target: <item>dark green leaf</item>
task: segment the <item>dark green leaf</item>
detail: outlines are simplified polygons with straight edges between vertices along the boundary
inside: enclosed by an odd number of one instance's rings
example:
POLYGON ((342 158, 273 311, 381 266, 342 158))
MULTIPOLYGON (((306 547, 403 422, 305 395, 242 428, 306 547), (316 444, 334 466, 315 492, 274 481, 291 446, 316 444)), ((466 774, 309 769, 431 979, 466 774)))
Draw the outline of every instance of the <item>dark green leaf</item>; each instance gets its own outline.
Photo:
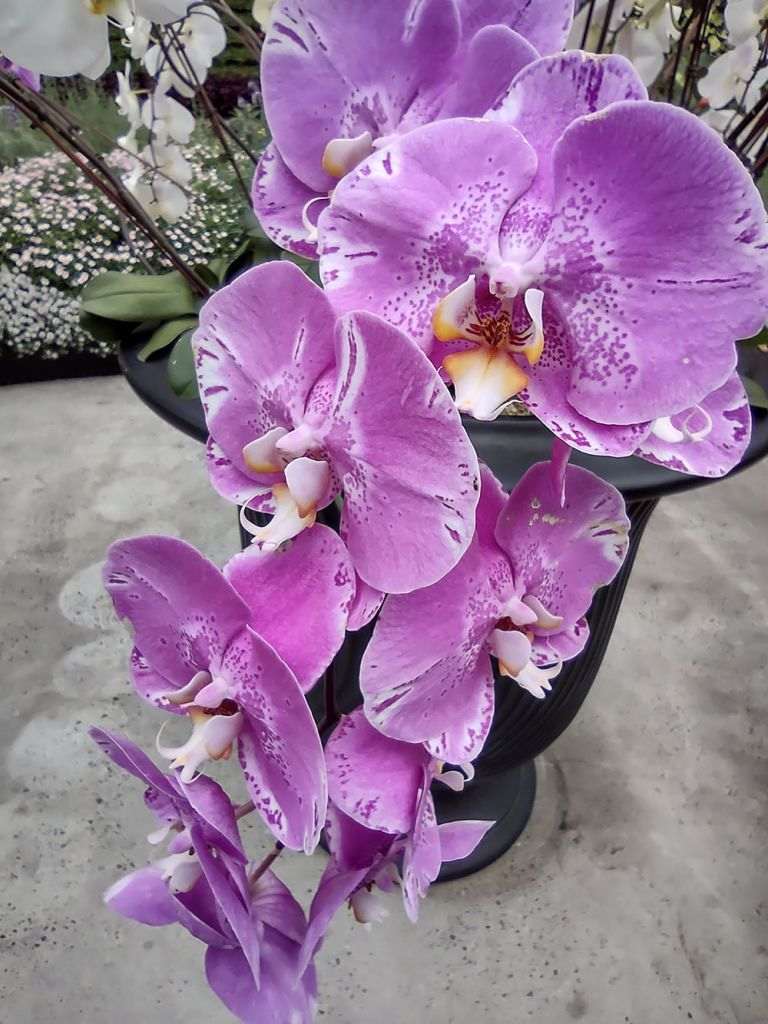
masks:
POLYGON ((119 323, 81 311, 79 319, 82 327, 88 331, 94 339, 116 345, 125 337, 125 327, 119 323))
POLYGON ((191 341, 192 331, 187 329, 177 340, 170 355, 168 363, 168 377, 171 388, 177 396, 190 399, 197 397, 198 392, 191 341))
POLYGON ((768 395, 762 385, 750 377, 742 376, 742 382, 744 385, 750 405, 762 409, 768 409, 768 395))
POLYGON ((85 312, 108 319, 130 322, 158 319, 162 320, 197 313, 198 300, 183 277, 176 271, 160 275, 146 275, 108 271, 91 280, 81 292, 81 307, 85 312))
POLYGON ((157 328, 138 354, 138 358, 143 362, 152 354, 166 347, 176 340, 183 331, 194 328, 197 324, 197 319, 193 317, 186 317, 165 322, 157 328))

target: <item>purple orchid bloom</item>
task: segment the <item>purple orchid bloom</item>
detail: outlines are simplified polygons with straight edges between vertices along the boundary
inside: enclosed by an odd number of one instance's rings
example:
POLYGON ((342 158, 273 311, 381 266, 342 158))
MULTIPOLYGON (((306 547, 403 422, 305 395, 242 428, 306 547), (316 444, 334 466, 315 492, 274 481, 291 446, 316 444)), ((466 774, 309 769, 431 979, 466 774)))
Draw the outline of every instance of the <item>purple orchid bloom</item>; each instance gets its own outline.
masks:
POLYGON ((20 80, 26 87, 35 92, 39 92, 41 88, 41 75, 17 64, 6 57, 0 56, 0 69, 8 72, 20 80))
POLYGON ((191 783, 201 762, 229 756, 235 742, 251 798, 269 828, 286 846, 310 852, 316 844, 325 816, 327 795, 323 755, 317 729, 303 694, 323 672, 344 640, 347 610, 353 598, 353 574, 344 545, 331 530, 321 527, 294 542, 287 551, 264 553, 254 547, 232 559, 222 573, 191 546, 171 537, 142 537, 118 542, 109 549, 103 577, 119 617, 128 619, 134 629, 133 678, 139 695, 158 708, 189 716, 194 726, 190 740, 178 747, 157 747, 181 772, 181 781, 191 783))
POLYGON ((491 655, 496 658, 502 675, 510 677, 536 697, 544 697, 562 662, 581 652, 589 635, 585 617, 595 589, 612 581, 627 552, 629 524, 620 492, 587 470, 572 466, 565 468, 565 502, 558 475, 547 462, 531 467, 508 496, 487 467, 481 467, 481 494, 473 543, 459 564, 437 584, 412 594, 387 597, 362 663, 361 682, 366 714, 377 729, 404 742, 424 742, 433 756, 458 765, 479 755, 490 728, 494 705, 494 677, 491 655))
POLYGON ((166 775, 131 741, 98 728, 90 729, 91 736, 114 763, 146 784, 145 801, 163 827, 148 838, 156 844, 171 835, 167 856, 118 880, 105 894, 106 905, 122 916, 152 926, 180 924, 206 945, 205 970, 211 989, 243 1024, 285 1024, 286 1020, 313 1021, 317 989, 314 967, 308 960, 300 968, 300 956, 307 929, 304 913, 288 889, 270 870, 250 879, 237 823, 236 812, 220 785, 202 775, 192 783, 184 783, 178 774, 166 775))
POLYGON ((395 866, 402 864, 402 889, 404 905, 409 919, 416 922, 419 902, 438 875, 442 862, 468 857, 494 822, 490 821, 459 821, 438 825, 430 786, 435 779, 455 790, 462 790, 465 779, 460 771, 448 770, 420 744, 404 743, 381 734, 367 721, 361 708, 341 719, 325 746, 331 802, 329 840, 331 858, 312 903, 309 928, 304 947, 304 960, 313 955, 335 912, 348 899, 359 921, 369 922, 382 916, 369 896, 374 885, 384 892, 390 891, 396 878, 395 866))
POLYGON ((573 0, 532 3, 528 0, 420 0, 389 0, 385 3, 362 5, 354 0, 330 4, 323 0, 282 0, 276 5, 263 50, 261 77, 265 111, 273 140, 264 152, 256 172, 252 195, 254 209, 265 231, 276 243, 302 256, 316 258, 316 220, 340 178, 388 140, 426 123, 454 116, 480 116, 502 98, 516 71, 542 54, 557 51, 564 45, 573 15, 573 0))
POLYGON ((316 513, 343 492, 342 530, 357 574, 374 590, 402 593, 438 580, 457 562, 471 540, 478 490, 476 457, 448 393, 428 359, 399 331, 369 313, 354 313, 337 320, 323 291, 290 262, 275 262, 252 269, 215 294, 204 306, 194 342, 199 383, 209 432, 208 463, 212 484, 222 496, 242 505, 274 514, 267 527, 255 526, 246 518, 241 521, 260 543, 273 547, 313 525, 316 513))
POLYGON ((685 110, 646 100, 645 88, 625 59, 572 52, 537 60, 518 73, 507 94, 485 120, 453 119, 422 127, 394 141, 344 178, 320 220, 322 280, 337 311, 363 307, 381 315, 414 338, 454 382, 458 408, 481 419, 493 419, 514 396, 571 446, 590 453, 619 456, 635 453, 682 471, 720 476, 738 462, 749 439, 750 419, 744 392, 734 375, 736 339, 753 335, 763 323, 768 302, 768 234, 762 201, 747 172, 714 131, 685 110))

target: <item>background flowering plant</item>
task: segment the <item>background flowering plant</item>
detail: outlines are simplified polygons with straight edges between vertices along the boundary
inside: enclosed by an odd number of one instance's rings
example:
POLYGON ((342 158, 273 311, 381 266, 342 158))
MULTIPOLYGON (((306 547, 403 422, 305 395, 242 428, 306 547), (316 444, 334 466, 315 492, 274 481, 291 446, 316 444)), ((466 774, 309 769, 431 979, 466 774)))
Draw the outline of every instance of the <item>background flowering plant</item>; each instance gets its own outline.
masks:
MULTIPOLYGON (((210 110, 204 79, 225 38, 220 15, 234 21, 257 50, 261 39, 224 3, 62 3, 49 24, 34 26, 24 4, 11 0, 0 15, 1 90, 46 131, 172 266, 164 276, 109 272, 87 285, 82 306, 91 316, 148 326, 145 359, 166 344, 189 345, 208 430, 207 465, 213 488, 237 507, 252 544, 220 569, 180 539, 152 535, 119 541, 108 550, 103 582, 135 642, 129 669, 137 695, 184 733, 172 742, 161 725, 156 744, 166 772, 126 738, 94 728, 91 735, 115 765, 142 781, 162 855, 114 884, 104 898, 116 912, 151 926, 179 924, 205 945, 205 977, 225 1006, 244 1023, 311 1021, 318 1000, 315 961, 334 914, 345 906, 369 925, 384 913, 378 897, 399 888, 411 921, 444 863, 465 859, 494 830, 494 820, 439 820, 434 795, 469 785, 491 728, 497 681, 546 702, 564 663, 580 655, 590 635, 586 615, 596 589, 612 582, 627 555, 629 522, 619 491, 569 460, 571 448, 610 457, 634 454, 682 473, 720 477, 742 458, 752 429, 747 397, 736 373, 736 341, 760 330, 768 303, 768 224, 749 171, 700 117, 648 98, 644 74, 619 52, 615 27, 612 56, 562 50, 573 22, 570 2, 393 1, 386 6, 279 0, 264 42, 262 88, 271 141, 256 162, 251 199, 262 229, 239 251, 192 264, 157 222, 180 223, 188 210, 192 94, 210 110), (109 25, 118 26, 152 82, 147 93, 134 91, 131 66, 119 74, 118 104, 128 126, 115 161, 100 160, 51 102, 38 98, 36 74, 100 73, 108 59, 109 25), (477 456, 466 430, 470 418, 492 420, 512 407, 538 417, 553 434, 552 459, 530 467, 509 493, 477 456), (272 868, 285 849, 311 855, 324 833, 330 855, 307 914, 272 868), (331 667, 348 634, 368 627, 373 633, 360 667, 360 707, 338 714, 331 667), (251 864, 238 826, 255 812, 277 842, 262 862, 251 864), (210 764, 233 758, 240 769, 213 780, 210 764), (321 686, 325 715, 316 721, 308 702, 321 686), (317 261, 316 280, 283 256, 317 261)), ((224 153, 246 144, 213 111, 212 122, 224 153)))

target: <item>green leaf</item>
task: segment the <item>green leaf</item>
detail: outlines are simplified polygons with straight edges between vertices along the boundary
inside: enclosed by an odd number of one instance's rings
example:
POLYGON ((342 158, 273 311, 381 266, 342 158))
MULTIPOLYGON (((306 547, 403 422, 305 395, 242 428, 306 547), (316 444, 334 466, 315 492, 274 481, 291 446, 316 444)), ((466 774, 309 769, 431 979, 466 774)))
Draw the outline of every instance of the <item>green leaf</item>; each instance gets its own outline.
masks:
POLYGON ((166 347, 176 340, 182 332, 188 329, 193 329, 197 324, 197 318, 191 317, 186 317, 165 322, 156 329, 138 354, 139 360, 143 362, 152 354, 166 347))
POLYGON ((125 337, 125 328, 113 320, 106 319, 81 311, 79 318, 81 326, 97 341, 101 341, 116 346, 125 337))
POLYGON ((192 330, 186 330, 177 340, 171 352, 168 363, 168 379, 171 387, 175 394, 182 398, 192 399, 198 397, 198 390, 194 364, 194 357, 191 345, 192 330))
POLYGON ((768 409, 768 395, 762 385, 753 379, 742 375, 742 382, 744 385, 750 405, 762 409, 768 409))
POLYGON ((181 274, 175 271, 160 275, 148 275, 107 271, 94 278, 86 285, 81 294, 81 307, 84 312, 108 319, 134 323, 154 319, 164 320, 196 313, 198 308, 198 300, 181 274))

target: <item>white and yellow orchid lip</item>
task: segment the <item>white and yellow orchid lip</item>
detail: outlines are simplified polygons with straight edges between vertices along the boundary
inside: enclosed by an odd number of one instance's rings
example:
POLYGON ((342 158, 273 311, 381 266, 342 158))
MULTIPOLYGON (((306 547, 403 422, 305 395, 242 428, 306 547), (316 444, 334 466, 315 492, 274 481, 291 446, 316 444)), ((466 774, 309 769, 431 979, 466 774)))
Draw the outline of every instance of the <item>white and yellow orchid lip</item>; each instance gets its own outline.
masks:
POLYGON ((240 522, 244 530, 252 536, 254 541, 258 543, 266 550, 275 550, 283 544, 314 524, 316 517, 316 510, 312 509, 303 516, 299 513, 298 505, 286 484, 277 484, 272 487, 272 494, 276 510, 269 523, 264 526, 259 526, 251 522, 246 515, 246 506, 241 507, 240 522))
POLYGON ((202 871, 200 861, 191 849, 186 852, 171 854, 156 862, 156 866, 160 869, 161 876, 168 884, 170 891, 176 893, 185 893, 190 891, 200 878, 202 871))
POLYGON ((366 886, 353 893, 349 900, 349 904, 355 920, 359 923, 368 926, 382 921, 389 916, 389 912, 378 893, 374 893, 371 886, 366 886))
POLYGON ((374 151, 372 135, 368 130, 353 138, 336 138, 329 141, 325 147, 322 159, 322 167, 330 176, 340 179, 366 158, 374 151))
POLYGON ((231 754, 232 746, 241 731, 244 720, 242 712, 238 710, 231 714, 212 714, 201 708, 192 707, 189 712, 193 725, 192 735, 183 745, 176 747, 167 747, 161 744, 162 727, 156 741, 156 748, 161 756, 172 759, 170 768, 182 768, 180 777, 182 782, 189 783, 193 781, 198 767, 208 759, 214 760, 227 759, 231 754))
POLYGON ((480 420, 492 420, 509 401, 527 385, 528 377, 508 352, 483 345, 472 349, 447 356, 442 365, 454 385, 456 405, 460 412, 467 413, 480 420))

